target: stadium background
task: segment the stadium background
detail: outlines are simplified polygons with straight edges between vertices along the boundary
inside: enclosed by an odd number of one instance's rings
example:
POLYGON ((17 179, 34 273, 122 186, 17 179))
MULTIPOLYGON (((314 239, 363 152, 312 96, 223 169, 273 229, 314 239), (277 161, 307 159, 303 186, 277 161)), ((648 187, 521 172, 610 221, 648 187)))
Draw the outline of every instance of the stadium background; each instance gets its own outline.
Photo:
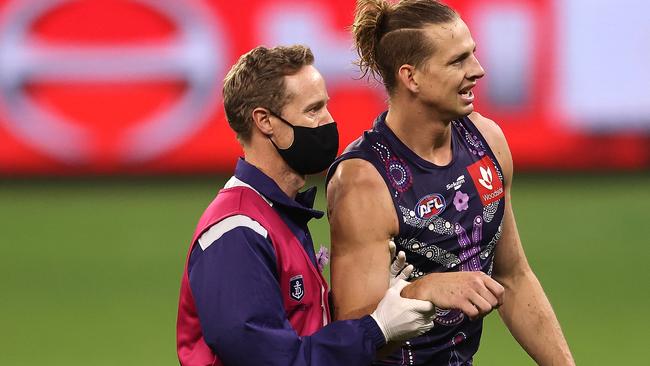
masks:
MULTIPOLYGON (((312 46, 332 99, 330 110, 340 124, 342 147, 370 125, 372 118, 383 108, 385 97, 380 88, 356 79, 349 37, 344 28, 351 23, 354 1, 274 1, 44 0, 0 0, 0 330, 0 365, 64 364, 175 364, 174 332, 177 295, 184 256, 196 219, 229 174, 240 151, 224 120, 219 94, 221 78, 238 56, 256 45, 303 43, 312 46)), ((477 109, 502 125, 513 151, 516 170, 513 198, 519 229, 530 261, 553 304, 579 365, 643 364, 648 358, 646 310, 650 309, 649 273, 650 143, 650 48, 650 5, 642 0, 623 0, 615 4, 600 0, 450 0, 467 21, 479 46, 479 57, 488 73, 477 91, 477 109)), ((488 317, 477 365, 533 365, 493 313, 488 317)), ((317 244, 329 243, 326 221, 311 224, 317 244)), ((324 210, 323 189, 316 205, 324 210)), ((310 182, 322 186, 322 176, 310 182)))

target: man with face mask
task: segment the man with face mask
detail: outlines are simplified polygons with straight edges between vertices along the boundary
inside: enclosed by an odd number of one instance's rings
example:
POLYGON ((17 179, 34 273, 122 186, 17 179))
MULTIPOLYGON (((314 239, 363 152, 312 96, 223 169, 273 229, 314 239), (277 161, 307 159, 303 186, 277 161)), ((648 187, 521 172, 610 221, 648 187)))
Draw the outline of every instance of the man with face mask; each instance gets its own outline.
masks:
POLYGON ((404 298, 399 295, 412 268, 405 266, 403 252, 394 263, 386 280, 390 285, 384 297, 372 314, 361 318, 330 323, 327 282, 322 277, 307 224, 310 219, 323 217, 323 213, 313 209, 315 187, 299 193, 305 182, 305 175, 323 171, 334 161, 338 148, 338 134, 336 125, 327 109, 328 96, 323 78, 313 66, 313 55, 306 46, 268 48, 259 47, 242 56, 225 77, 223 95, 227 118, 244 150, 244 158, 238 161, 235 173, 202 215, 192 240, 182 280, 177 326, 177 351, 181 365, 368 365, 386 342, 404 340, 430 330, 435 309, 430 302, 404 298))

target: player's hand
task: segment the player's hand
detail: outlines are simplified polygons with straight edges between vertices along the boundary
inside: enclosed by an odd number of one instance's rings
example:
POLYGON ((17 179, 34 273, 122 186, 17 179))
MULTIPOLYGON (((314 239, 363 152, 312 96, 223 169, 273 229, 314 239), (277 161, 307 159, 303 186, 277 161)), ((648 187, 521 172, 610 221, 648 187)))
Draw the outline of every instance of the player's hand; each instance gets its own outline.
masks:
POLYGON ((431 273, 419 279, 402 290, 402 296, 409 298, 431 301, 436 307, 444 309, 459 309, 471 319, 475 319, 486 315, 503 303, 504 288, 499 283, 483 272, 478 271, 474 272, 457 272, 431 273))
POLYGON ((397 279, 393 285, 389 288, 375 310, 371 315, 378 325, 384 335, 386 342, 407 340, 423 334, 433 327, 433 318, 435 315, 435 307, 431 302, 405 298, 399 295, 403 288, 410 284, 402 279, 397 279))
POLYGON ((413 266, 406 263, 406 258, 405 254, 402 250, 395 257, 396 247, 394 242, 390 239, 389 244, 390 256, 392 260, 389 270, 390 274, 390 278, 389 287, 391 287, 399 280, 406 280, 411 274, 413 270, 413 266))

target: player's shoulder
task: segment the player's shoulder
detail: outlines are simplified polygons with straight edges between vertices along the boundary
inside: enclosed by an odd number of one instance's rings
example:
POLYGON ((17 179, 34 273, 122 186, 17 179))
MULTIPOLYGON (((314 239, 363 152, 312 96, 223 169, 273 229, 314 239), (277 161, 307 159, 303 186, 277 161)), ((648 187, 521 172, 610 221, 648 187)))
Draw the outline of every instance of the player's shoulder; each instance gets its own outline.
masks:
POLYGON ((484 116, 477 112, 472 112, 468 117, 476 127, 483 136, 488 143, 493 149, 496 147, 500 147, 504 144, 507 148, 507 141, 502 129, 500 127, 496 122, 484 116))
POLYGON ((353 231, 357 230, 361 227, 376 232, 381 232, 386 229, 386 235, 393 236, 397 234, 399 226, 388 186, 375 166, 369 161, 358 158, 344 160, 337 168, 327 187, 328 216, 334 232, 342 225, 353 231), (354 229, 350 229, 350 225, 354 225, 354 229))
POLYGON ((386 183, 375 166, 369 161, 359 158, 353 158, 342 161, 336 168, 326 188, 326 193, 328 204, 328 209, 344 200, 350 199, 357 203, 366 201, 381 202, 390 202, 390 193, 386 183))
POLYGON ((383 179, 373 164, 365 159, 357 158, 352 158, 340 162, 336 168, 328 184, 328 193, 330 188, 335 189, 370 189, 383 187, 385 184, 383 179))
POLYGON ((483 116, 477 112, 473 112, 468 116, 469 118, 479 131, 487 143, 497 159, 507 177, 511 177, 513 168, 512 157, 506 138, 502 130, 497 123, 490 119, 483 116))

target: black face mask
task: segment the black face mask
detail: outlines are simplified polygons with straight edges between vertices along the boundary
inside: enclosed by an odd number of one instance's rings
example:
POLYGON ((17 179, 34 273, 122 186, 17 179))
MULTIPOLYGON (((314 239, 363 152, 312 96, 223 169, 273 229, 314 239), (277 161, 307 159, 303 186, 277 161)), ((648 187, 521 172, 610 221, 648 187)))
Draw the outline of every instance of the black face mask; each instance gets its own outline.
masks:
POLYGON ((339 137, 336 122, 330 123, 313 128, 293 125, 275 113, 271 113, 276 117, 288 125, 293 129, 294 137, 292 145, 284 150, 280 148, 271 140, 274 146, 285 161, 293 170, 302 175, 315 174, 323 171, 329 167, 335 160, 339 144, 339 137))

